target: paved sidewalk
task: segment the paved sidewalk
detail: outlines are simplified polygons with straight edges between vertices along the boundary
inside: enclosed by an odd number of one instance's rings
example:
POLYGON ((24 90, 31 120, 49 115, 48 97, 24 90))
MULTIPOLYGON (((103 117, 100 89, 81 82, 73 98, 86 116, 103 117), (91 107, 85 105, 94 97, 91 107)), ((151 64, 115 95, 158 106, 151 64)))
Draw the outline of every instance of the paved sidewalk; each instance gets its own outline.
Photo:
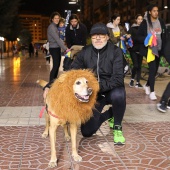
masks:
MULTIPOLYGON (((57 138, 56 145, 58 161, 58 167, 51 169, 66 170, 150 170, 170 170, 170 109, 165 113, 161 113, 156 110, 156 104, 159 100, 162 93, 169 79, 168 75, 156 81, 156 89, 158 100, 156 101, 150 101, 149 97, 141 89, 131 88, 128 85, 130 78, 128 75, 125 80, 126 84, 127 102, 127 107, 123 122, 123 131, 126 138, 126 144, 123 146, 115 146, 113 143, 113 138, 112 129, 110 129, 107 122, 104 122, 98 132, 93 136, 89 138, 83 138, 79 130, 77 140, 79 153, 82 157, 83 161, 78 163, 73 160, 71 154, 70 142, 66 142, 64 138, 63 129, 59 128, 57 132, 57 138)), ((19 57, 20 56, 6 58, 0 61, 0 132, 0 170, 48 170, 48 163, 50 159, 50 145, 49 138, 43 139, 41 135, 44 129, 45 122, 44 118, 39 119, 39 113, 43 105, 42 92, 43 94, 42 88, 36 84, 36 79, 41 79, 48 80, 50 68, 46 63, 43 53, 39 53, 39 57, 28 58, 28 55, 19 57)), ((146 82, 142 81, 142 85, 146 82)))

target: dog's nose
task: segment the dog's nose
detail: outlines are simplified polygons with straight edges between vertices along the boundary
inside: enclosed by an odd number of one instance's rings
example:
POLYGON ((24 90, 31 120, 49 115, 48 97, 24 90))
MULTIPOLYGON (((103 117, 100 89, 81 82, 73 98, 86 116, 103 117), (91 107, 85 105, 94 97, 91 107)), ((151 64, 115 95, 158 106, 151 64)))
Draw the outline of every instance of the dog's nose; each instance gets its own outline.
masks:
POLYGON ((91 94, 93 90, 91 89, 93 88, 88 88, 88 94, 91 94))

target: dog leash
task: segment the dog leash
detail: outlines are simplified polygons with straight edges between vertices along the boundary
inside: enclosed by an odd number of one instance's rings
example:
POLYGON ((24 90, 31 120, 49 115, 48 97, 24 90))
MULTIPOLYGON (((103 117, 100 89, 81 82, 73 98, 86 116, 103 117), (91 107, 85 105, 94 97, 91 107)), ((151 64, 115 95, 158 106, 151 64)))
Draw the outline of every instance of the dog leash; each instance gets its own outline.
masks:
POLYGON ((44 112, 46 108, 46 106, 44 106, 41 110, 39 116, 39 118, 42 118, 44 112))
POLYGON ((60 119, 62 118, 60 118, 56 115, 52 114, 48 109, 47 111, 47 106, 43 106, 43 107, 40 112, 39 117, 40 118, 42 118, 43 114, 46 108, 47 112, 47 113, 56 118, 60 119))

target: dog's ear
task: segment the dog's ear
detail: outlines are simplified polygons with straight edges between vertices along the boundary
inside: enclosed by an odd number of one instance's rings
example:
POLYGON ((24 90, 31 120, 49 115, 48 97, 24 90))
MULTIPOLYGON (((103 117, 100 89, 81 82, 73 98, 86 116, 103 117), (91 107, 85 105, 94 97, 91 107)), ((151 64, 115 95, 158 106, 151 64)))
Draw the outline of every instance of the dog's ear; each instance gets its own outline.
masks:
POLYGON ((47 81, 39 79, 40 80, 38 80, 35 82, 41 86, 41 87, 45 87, 48 83, 47 81))

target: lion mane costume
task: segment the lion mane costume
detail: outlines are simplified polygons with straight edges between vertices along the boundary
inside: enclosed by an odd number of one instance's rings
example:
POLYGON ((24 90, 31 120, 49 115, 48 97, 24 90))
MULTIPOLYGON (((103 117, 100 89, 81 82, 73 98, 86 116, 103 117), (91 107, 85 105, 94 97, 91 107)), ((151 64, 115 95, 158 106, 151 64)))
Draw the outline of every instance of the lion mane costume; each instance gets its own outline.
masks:
POLYGON ((52 86, 49 91, 47 97, 47 102, 49 110, 52 109, 53 112, 60 118, 70 123, 84 123, 88 120, 89 120, 92 115, 92 107, 93 109, 96 102, 96 97, 99 89, 99 85, 94 75, 91 71, 87 70, 72 70, 62 74, 52 85, 52 86), (85 77, 88 81, 88 86, 92 88, 93 92, 90 98, 89 102, 81 102, 76 99, 73 93, 73 84, 75 83, 76 79, 81 77, 85 77))

